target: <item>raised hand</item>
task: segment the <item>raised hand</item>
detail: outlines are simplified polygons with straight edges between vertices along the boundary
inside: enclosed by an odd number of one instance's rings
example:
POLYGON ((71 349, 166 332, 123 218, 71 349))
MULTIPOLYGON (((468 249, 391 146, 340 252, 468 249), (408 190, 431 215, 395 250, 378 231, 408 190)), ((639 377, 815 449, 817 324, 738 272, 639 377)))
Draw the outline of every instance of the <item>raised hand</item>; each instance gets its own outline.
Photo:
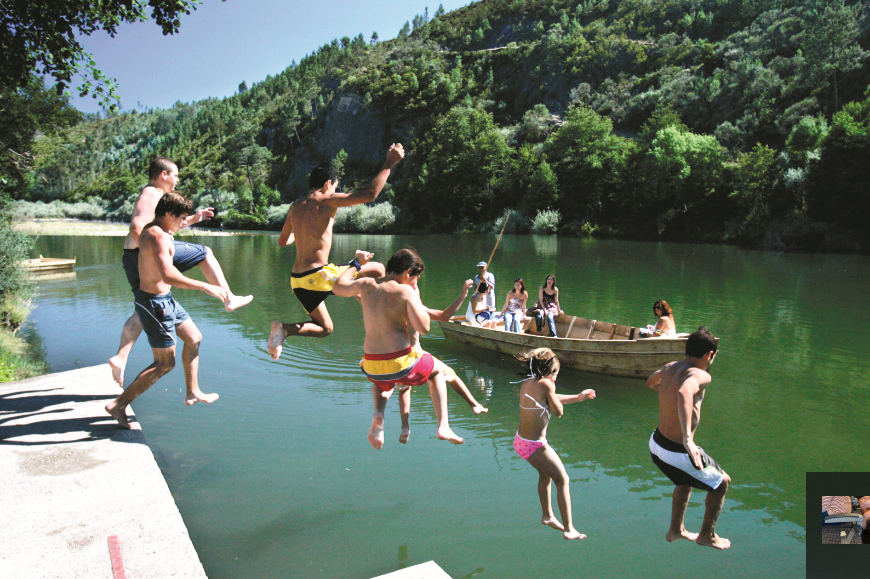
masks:
POLYGON ((404 155, 405 155, 403 146, 399 143, 393 143, 390 148, 387 154, 387 157, 385 162, 385 166, 390 168, 394 166, 403 159, 404 155))
POLYGON ((580 400, 590 400, 596 398, 596 393, 593 389, 588 389, 583 391, 579 394, 580 400))
POLYGON ((474 284, 472 279, 466 279, 464 283, 462 291, 467 293, 473 286, 474 284))
POLYGON ((355 258, 361 265, 365 265, 367 263, 372 259, 374 255, 373 253, 361 250, 356 250, 355 254, 355 258))
POLYGON ((208 207, 198 210, 196 213, 196 223, 211 219, 214 215, 214 210, 212 207, 208 207))

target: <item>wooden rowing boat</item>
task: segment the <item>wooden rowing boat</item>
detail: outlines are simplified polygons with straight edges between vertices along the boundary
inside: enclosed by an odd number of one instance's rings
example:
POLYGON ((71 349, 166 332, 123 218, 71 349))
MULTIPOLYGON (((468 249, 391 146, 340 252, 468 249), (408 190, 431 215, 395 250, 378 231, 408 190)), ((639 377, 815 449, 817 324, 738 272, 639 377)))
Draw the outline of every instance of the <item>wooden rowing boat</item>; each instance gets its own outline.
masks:
POLYGON ((71 259, 57 258, 45 258, 40 255, 39 258, 26 260, 22 261, 22 265, 33 273, 37 273, 68 269, 72 269, 76 262, 76 258, 71 259))
MULTIPOLYGON (((639 379, 644 379, 665 364, 684 357, 688 334, 681 334, 676 337, 665 337, 636 339, 637 328, 562 314, 555 318, 558 338, 553 338, 527 333, 504 332, 503 322, 493 329, 467 323, 464 316, 456 316, 450 322, 437 321, 446 338, 467 344, 512 355, 540 347, 550 348, 558 355, 563 366, 588 372, 639 379)), ((524 323, 523 331, 534 331, 534 320, 529 319, 524 323)))

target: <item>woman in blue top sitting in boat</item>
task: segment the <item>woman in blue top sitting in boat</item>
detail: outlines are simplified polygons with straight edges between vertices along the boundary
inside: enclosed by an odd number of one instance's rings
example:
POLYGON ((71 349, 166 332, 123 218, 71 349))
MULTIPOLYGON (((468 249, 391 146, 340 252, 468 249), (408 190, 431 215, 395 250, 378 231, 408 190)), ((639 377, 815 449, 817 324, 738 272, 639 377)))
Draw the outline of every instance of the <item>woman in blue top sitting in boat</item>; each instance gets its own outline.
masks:
POLYGON ((517 278, 514 283, 514 287, 507 295, 505 304, 501 311, 505 321, 505 330, 510 332, 521 333, 521 325, 524 318, 528 297, 528 293, 525 289, 523 278, 517 278))

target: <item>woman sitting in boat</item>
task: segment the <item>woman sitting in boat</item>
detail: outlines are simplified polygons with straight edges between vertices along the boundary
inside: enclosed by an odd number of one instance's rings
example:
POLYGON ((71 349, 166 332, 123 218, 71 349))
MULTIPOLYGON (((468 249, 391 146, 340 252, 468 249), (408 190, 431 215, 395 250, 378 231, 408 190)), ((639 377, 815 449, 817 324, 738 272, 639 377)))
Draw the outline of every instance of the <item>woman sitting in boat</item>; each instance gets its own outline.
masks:
POLYGON ((487 282, 481 282, 478 287, 476 292, 470 302, 475 323, 488 328, 494 328, 496 324, 496 314, 494 308, 488 307, 486 299, 489 288, 487 282))
POLYGON ((514 283, 514 287, 507 295, 505 304, 501 312, 505 320, 505 330, 510 332, 521 333, 521 324, 523 320, 529 293, 525 289, 523 278, 517 278, 514 283))
POLYGON ((640 337, 672 337, 676 336, 676 331, 674 318, 672 309, 665 300, 657 300, 653 306, 653 312, 659 318, 655 326, 649 325, 644 329, 640 329, 640 337))
POLYGON ((551 274, 546 277, 545 282, 539 290, 539 299, 540 309, 535 310, 535 315, 537 331, 541 332, 544 318, 546 318, 550 337, 557 337, 555 321, 555 316, 563 313, 559 303, 559 291, 556 285, 556 277, 551 274))

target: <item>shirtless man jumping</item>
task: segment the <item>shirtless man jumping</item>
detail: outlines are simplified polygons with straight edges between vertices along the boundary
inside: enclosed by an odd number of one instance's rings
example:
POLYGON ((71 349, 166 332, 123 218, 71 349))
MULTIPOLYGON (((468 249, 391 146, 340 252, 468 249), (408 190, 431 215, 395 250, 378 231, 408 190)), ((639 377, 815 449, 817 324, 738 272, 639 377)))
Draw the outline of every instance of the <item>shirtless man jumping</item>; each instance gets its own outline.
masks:
MULTIPOLYGON (((392 256, 386 266, 386 275, 377 279, 367 277, 354 280, 349 270, 342 273, 333 288, 335 294, 344 297, 359 297, 362 305, 366 337, 364 343, 365 355, 360 368, 373 384, 372 391, 375 411, 368 437, 370 444, 377 449, 382 448, 384 441, 384 411, 390 391, 397 386, 416 386, 428 382, 437 422, 436 438, 460 445, 465 441, 451 430, 448 423, 445 375, 432 356, 421 349, 412 348, 408 327, 422 334, 429 333, 430 318, 419 297, 417 282, 424 269, 424 263, 414 251, 402 248, 392 256)), ((357 251, 352 267, 357 270, 373 256, 369 252, 357 251)))
MULTIPOLYGON (((284 323, 276 319, 271 325, 267 348, 272 359, 278 360, 281 354, 283 341, 289 336, 317 337, 322 338, 330 335, 334 327, 324 301, 331 294, 336 279, 350 267, 349 263, 337 266, 328 261, 332 243, 334 217, 339 207, 348 207, 374 201, 382 190, 394 166, 404 157, 404 150, 401 144, 393 144, 389 150, 382 169, 368 187, 361 191, 350 193, 337 193, 338 177, 329 166, 320 166, 312 170, 309 180, 310 190, 308 194, 292 203, 278 241, 281 248, 296 242, 297 250, 292 272, 291 288, 311 319, 302 322, 284 323)), ((357 277, 378 278, 384 276, 384 267, 381 263, 370 262, 357 272, 357 277)))
POLYGON ((156 205, 154 220, 146 225, 139 236, 138 271, 140 275, 140 287, 135 300, 136 313, 145 331, 154 354, 154 362, 139 374, 123 393, 104 408, 124 428, 130 428, 126 412, 127 406, 175 367, 176 335, 184 342, 182 358, 186 382, 185 404, 193 405, 199 402, 211 403, 218 399, 218 393, 204 394, 198 386, 198 351, 202 336, 187 312, 174 300, 170 291, 172 286, 200 290, 226 303, 230 294, 224 288, 185 277, 172 262, 176 251, 172 235, 182 227, 186 217, 192 212, 192 202, 173 190, 163 195, 156 205))
MULTIPOLYGON (((177 165, 162 156, 153 160, 149 168, 149 184, 143 189, 134 206, 128 234, 125 239, 122 264, 135 297, 139 289, 140 280, 138 270, 139 239, 144 227, 155 218, 155 206, 164 194, 173 190, 179 181, 177 165)), ((173 263, 181 273, 199 265, 208 281, 213 285, 219 286, 225 290, 227 297, 224 301, 224 307, 229 312, 250 302, 254 296, 236 296, 231 292, 222 271, 221 267, 210 248, 201 245, 172 240, 175 246, 173 263)), ((117 354, 109 360, 113 378, 120 386, 124 387, 124 372, 130 351, 141 333, 143 328, 135 311, 124 324, 119 348, 117 354)), ((214 213, 212 208, 205 208, 185 218, 181 228, 212 218, 214 213)))
POLYGON ((697 428, 706 386, 712 381, 708 370, 716 356, 718 344, 705 325, 688 337, 685 360, 667 364, 648 378, 647 385, 658 392, 660 415, 659 425, 650 438, 649 446, 653 462, 676 486, 673 494, 671 524, 665 539, 670 542, 680 539, 692 540, 700 545, 723 549, 729 548, 732 542, 718 536, 714 529, 731 480, 727 473, 694 442, 694 434, 697 428), (705 514, 700 533, 690 533, 684 527, 684 516, 693 487, 707 491, 705 514))

